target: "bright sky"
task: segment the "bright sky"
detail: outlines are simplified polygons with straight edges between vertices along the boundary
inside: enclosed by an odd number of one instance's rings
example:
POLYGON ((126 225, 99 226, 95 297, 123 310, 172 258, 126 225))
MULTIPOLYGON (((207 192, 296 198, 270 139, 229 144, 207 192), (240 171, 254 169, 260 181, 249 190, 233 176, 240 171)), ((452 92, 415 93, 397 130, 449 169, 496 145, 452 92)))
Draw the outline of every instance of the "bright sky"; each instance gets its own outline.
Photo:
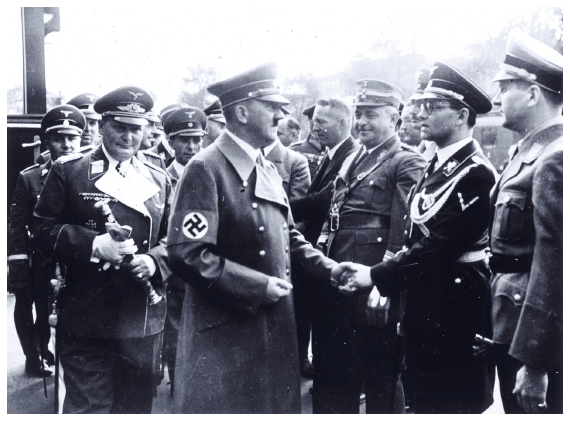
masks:
MULTIPOLYGON (((214 62, 222 78, 230 77, 266 61, 277 61, 281 77, 310 72, 316 76, 326 76, 341 71, 354 56, 367 53, 374 42, 382 37, 394 38, 405 48, 413 47, 427 56, 430 61, 441 60, 460 53, 464 45, 497 34, 510 20, 530 10, 518 1, 516 8, 507 2, 495 3, 464 2, 464 7, 455 2, 439 7, 433 1, 419 7, 416 3, 392 2, 390 7, 380 0, 373 1, 261 2, 216 0, 200 2, 188 1, 172 7, 169 2, 137 2, 65 2, 60 4, 61 30, 45 37, 47 86, 50 92, 61 92, 66 100, 79 93, 90 92, 100 95, 127 84, 138 85, 157 94, 157 108, 173 103, 184 86, 182 79, 186 68, 198 62, 208 65, 214 62)), ((11 63, 5 71, 9 88, 21 83, 21 49, 20 8, 4 6, 5 24, 5 38, 11 63)))

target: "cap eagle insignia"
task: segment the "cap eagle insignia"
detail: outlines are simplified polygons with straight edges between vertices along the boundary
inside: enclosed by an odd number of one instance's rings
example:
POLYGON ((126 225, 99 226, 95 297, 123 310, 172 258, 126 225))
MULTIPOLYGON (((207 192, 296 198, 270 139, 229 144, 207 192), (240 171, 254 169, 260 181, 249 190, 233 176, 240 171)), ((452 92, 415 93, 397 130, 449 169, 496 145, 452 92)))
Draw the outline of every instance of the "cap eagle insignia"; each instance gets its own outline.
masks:
POLYGON ((132 95, 133 95, 133 100, 137 101, 138 97, 144 95, 144 93, 135 93, 131 91, 127 91, 132 95))
POLYGON ((67 118, 71 113, 72 115, 73 111, 68 111, 60 110, 61 113, 65 115, 64 116, 67 118))
POLYGON ((86 97, 91 101, 89 102, 94 102, 94 101, 96 97, 97 96, 91 95, 86 95, 86 97))
POLYGON ((195 113, 195 111, 188 111, 190 112, 185 112, 185 113, 189 118, 193 118, 192 117, 195 113))

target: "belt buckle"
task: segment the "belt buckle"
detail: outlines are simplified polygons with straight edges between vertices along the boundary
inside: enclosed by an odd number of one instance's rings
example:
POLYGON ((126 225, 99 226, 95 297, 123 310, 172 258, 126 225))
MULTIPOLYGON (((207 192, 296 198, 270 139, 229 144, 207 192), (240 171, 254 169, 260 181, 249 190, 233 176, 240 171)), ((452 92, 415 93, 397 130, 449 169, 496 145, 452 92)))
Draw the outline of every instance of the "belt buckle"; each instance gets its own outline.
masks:
POLYGON ((338 231, 339 227, 339 214, 337 213, 331 213, 330 218, 330 230, 331 232, 335 232, 338 231))

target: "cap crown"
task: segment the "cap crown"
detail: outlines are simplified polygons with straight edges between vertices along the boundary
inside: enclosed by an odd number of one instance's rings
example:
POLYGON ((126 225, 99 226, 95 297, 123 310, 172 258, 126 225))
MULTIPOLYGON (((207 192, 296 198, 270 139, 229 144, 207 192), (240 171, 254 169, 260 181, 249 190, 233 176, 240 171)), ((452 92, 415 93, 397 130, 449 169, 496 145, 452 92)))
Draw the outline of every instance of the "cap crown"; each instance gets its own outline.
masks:
POLYGON ((41 124, 41 132, 43 137, 48 133, 62 133, 76 135, 81 135, 86 125, 86 119, 82 112, 77 107, 67 104, 66 104, 55 107, 46 113, 42 119, 41 124))
POLYGON ((306 108, 302 111, 302 114, 307 116, 309 120, 312 120, 313 116, 316 106, 316 104, 314 104, 306 108))
POLYGON ((285 104, 289 104, 288 100, 281 96, 276 82, 277 72, 275 63, 270 63, 261 65, 257 67, 232 78, 211 85, 207 87, 208 92, 218 97, 221 103, 223 108, 227 107, 238 102, 250 99, 254 99, 285 104))
POLYGON ((458 70, 451 66, 440 62, 435 62, 434 67, 427 86, 424 91, 422 98, 443 98, 454 99, 466 105, 470 108, 477 114, 483 114, 491 111, 492 107, 491 100, 487 94, 465 75, 458 70))
POLYGON ((84 93, 74 97, 67 102, 67 104, 72 105, 76 107, 81 110, 86 117, 93 119, 100 119, 101 117, 99 113, 95 112, 94 107, 95 101, 100 98, 96 95, 89 93, 84 93))
POLYGON ((354 101, 354 105, 359 106, 375 106, 390 105, 398 108, 402 100, 403 93, 398 87, 390 83, 375 79, 363 79, 356 82, 356 97, 354 101))
POLYGON ((119 121, 131 124, 147 125, 145 114, 147 111, 151 110, 154 104, 154 100, 148 92, 141 88, 134 86, 124 86, 113 91, 103 96, 96 101, 94 105, 94 110, 104 116, 112 116, 119 121))
POLYGON ((199 108, 190 106, 190 107, 176 110, 170 114, 164 123, 164 130, 167 135, 172 136, 179 134, 202 136, 207 124, 207 118, 205 113, 199 108))

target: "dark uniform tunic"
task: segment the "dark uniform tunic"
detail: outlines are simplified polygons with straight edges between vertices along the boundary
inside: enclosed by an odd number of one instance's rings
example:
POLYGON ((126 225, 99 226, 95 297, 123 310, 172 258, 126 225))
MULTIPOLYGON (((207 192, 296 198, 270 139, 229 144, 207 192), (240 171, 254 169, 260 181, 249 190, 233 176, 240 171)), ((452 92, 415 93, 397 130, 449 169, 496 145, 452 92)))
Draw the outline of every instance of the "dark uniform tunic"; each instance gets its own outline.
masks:
POLYGON ((495 181, 494 173, 473 141, 469 142, 434 171, 435 159, 431 162, 417 186, 412 189, 410 212, 406 219, 406 242, 407 250, 371 269, 371 277, 383 296, 392 296, 407 288, 407 299, 403 323, 406 363, 414 384, 415 393, 414 400, 417 413, 481 413, 491 404, 494 379, 494 367, 485 360, 474 359, 472 346, 476 333, 488 338, 490 321, 485 318, 490 303, 489 282, 490 273, 484 261, 484 249, 487 244, 487 223, 490 210, 489 193, 495 181))
MULTIPOLYGON (((313 398, 313 413, 359 413, 361 386, 366 383, 366 413, 389 413, 395 389, 399 354, 396 338, 396 325, 399 320, 399 296, 394 296, 390 303, 388 326, 381 328, 367 326, 366 312, 368 293, 360 292, 350 297, 340 294, 337 289, 329 286, 318 293, 315 298, 317 309, 313 327, 315 376, 313 398)), ((327 222, 323 229, 323 234, 328 237, 327 248, 328 256, 338 262, 349 261, 371 266, 394 256, 404 246, 404 217, 407 211, 406 199, 410 190, 422 175, 426 162, 419 154, 406 145, 395 134, 370 153, 361 149, 348 158, 336 181, 332 202, 339 215, 339 230, 331 231, 327 222)), ((400 384, 396 408, 396 412, 403 412, 403 396, 400 384)))
POLYGON ((139 254, 146 253, 154 258, 157 269, 151 280, 158 295, 165 296, 163 279, 169 276, 165 245, 159 242, 166 234, 169 211, 168 199, 171 189, 167 175, 159 168, 133 157, 125 179, 111 168, 101 146, 89 153, 71 155, 54 163, 34 212, 35 237, 41 250, 52 252, 66 266, 66 288, 59 300, 61 304, 58 325, 65 395, 62 412, 96 412, 151 413, 153 387, 152 372, 157 350, 155 342, 164 325, 167 304, 164 299, 155 305, 151 305, 142 286, 134 281, 126 266, 102 270, 103 262, 91 263, 93 239, 98 235, 105 233, 106 217, 93 205, 103 198, 111 199, 109 205, 118 223, 132 227, 132 236, 139 254))
POLYGON ((51 159, 41 165, 37 164, 28 168, 21 172, 18 178, 10 212, 10 224, 8 230, 8 259, 9 263, 8 290, 16 295, 16 302, 14 316, 16 330, 25 355, 33 361, 40 361, 36 344, 33 322, 32 306, 35 302, 36 316, 36 328, 41 329, 38 346, 43 347, 43 352, 47 351, 47 345, 50 335, 50 330, 48 322, 49 310, 48 301, 50 281, 51 260, 50 256, 44 257, 34 248, 29 234, 32 230, 32 214, 37 201, 52 163, 51 159), (30 268, 30 256, 32 264, 30 268))
POLYGON ((516 153, 492 191, 491 202, 494 208, 491 218, 491 268, 494 274, 492 283, 493 305, 493 337, 498 358, 497 365, 503 404, 507 413, 525 413, 512 393, 516 379, 516 373, 524 363, 549 373, 547 403, 551 410, 562 412, 562 261, 562 160, 563 126, 561 117, 552 120, 537 128, 520 142, 516 153))
POLYGON ((291 293, 270 305, 262 305, 266 293, 268 278, 272 276, 290 281, 290 257, 302 261, 315 278, 327 283, 334 263, 312 248, 294 228, 281 178, 271 163, 265 160, 263 168, 258 167, 242 148, 225 131, 212 145, 199 153, 188 163, 178 184, 168 236, 169 261, 174 271, 187 283, 177 354, 174 401, 174 413, 300 413, 300 387, 293 299, 291 293))
POLYGON ((321 163, 326 156, 326 147, 321 145, 314 139, 310 135, 307 139, 290 144, 288 148, 301 154, 306 158, 308 162, 311 179, 312 181, 315 177, 321 163))

